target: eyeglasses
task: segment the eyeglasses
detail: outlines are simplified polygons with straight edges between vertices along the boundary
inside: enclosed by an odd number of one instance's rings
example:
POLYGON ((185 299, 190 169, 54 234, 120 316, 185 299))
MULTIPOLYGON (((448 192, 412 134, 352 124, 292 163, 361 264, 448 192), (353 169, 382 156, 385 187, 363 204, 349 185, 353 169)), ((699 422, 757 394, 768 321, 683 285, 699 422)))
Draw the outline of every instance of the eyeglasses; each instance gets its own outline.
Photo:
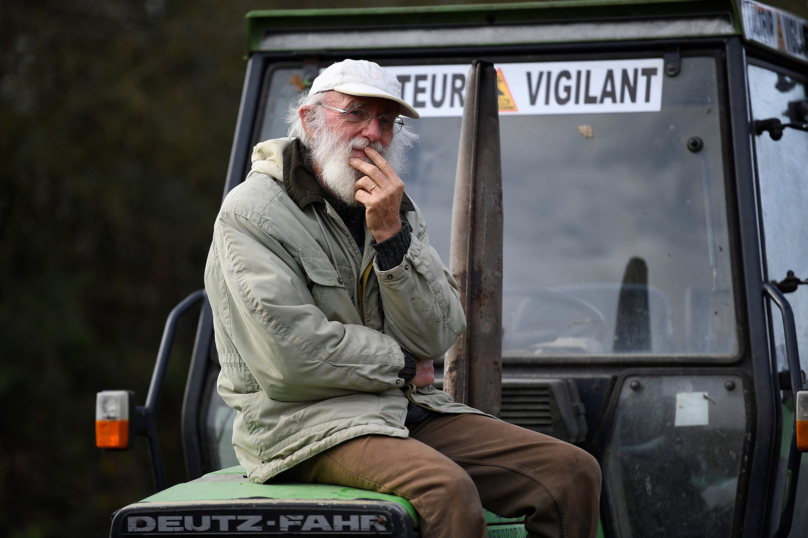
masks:
POLYGON ((380 130, 393 132, 395 134, 401 131, 404 126, 403 120, 397 116, 392 114, 383 114, 379 116, 373 116, 368 110, 360 108, 351 108, 344 110, 339 109, 319 103, 323 107, 342 113, 345 119, 349 123, 359 123, 363 122, 368 126, 373 118, 377 118, 379 123, 380 130))

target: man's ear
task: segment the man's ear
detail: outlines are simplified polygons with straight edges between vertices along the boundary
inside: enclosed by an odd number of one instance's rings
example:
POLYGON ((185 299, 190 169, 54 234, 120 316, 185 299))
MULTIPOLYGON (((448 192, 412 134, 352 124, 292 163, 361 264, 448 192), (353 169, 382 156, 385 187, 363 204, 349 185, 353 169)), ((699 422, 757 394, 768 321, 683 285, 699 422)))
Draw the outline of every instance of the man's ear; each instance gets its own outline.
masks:
POLYGON ((310 127, 310 123, 313 119, 315 112, 313 106, 308 105, 302 107, 297 111, 301 119, 302 126, 306 134, 311 138, 313 129, 310 127))

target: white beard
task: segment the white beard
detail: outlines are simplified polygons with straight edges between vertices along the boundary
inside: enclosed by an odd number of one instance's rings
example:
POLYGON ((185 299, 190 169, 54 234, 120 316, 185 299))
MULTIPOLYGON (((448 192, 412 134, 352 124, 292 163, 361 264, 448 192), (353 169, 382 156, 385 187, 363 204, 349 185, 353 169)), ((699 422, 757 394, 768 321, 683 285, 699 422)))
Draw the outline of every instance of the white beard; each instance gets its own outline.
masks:
MULTIPOLYGON (((314 135, 310 145, 311 157, 312 161, 320 171, 320 179, 329 190, 339 199, 349 205, 356 206, 360 205, 355 199, 355 182, 366 174, 350 166, 349 161, 352 149, 362 149, 369 146, 378 151, 398 173, 402 173, 407 150, 414 142, 405 136, 400 137, 396 135, 390 145, 385 149, 380 142, 369 143, 366 138, 359 136, 349 140, 341 140, 337 134, 326 127, 321 127, 314 135)), ((364 161, 374 164, 369 157, 364 157, 364 161)))

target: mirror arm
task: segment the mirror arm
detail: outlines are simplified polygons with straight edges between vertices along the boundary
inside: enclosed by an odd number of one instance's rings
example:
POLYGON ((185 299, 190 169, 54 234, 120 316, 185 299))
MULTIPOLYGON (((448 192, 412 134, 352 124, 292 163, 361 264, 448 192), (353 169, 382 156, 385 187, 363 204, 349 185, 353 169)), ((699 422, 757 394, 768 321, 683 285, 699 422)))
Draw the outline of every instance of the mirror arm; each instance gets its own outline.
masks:
POLYGON ((771 284, 775 286, 783 294, 795 292, 799 285, 804 285, 808 284, 808 280, 801 280, 796 276, 792 270, 788 270, 786 278, 779 282, 772 280, 771 284))
POLYGON ((768 131, 772 140, 777 141, 782 138, 785 128, 791 128, 797 130, 808 132, 808 122, 800 123, 791 123, 783 124, 779 118, 771 118, 770 119, 760 120, 755 120, 753 123, 755 135, 760 135, 764 132, 768 131))

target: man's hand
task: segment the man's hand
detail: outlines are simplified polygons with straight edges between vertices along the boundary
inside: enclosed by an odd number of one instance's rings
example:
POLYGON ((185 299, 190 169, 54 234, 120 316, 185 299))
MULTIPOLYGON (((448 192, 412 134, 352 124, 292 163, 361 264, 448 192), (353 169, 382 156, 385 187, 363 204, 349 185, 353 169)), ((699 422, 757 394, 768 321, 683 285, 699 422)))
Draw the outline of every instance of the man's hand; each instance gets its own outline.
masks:
POLYGON ((365 147, 365 153, 375 164, 368 163, 358 158, 351 158, 348 163, 354 168, 366 174, 355 183, 355 200, 366 207, 366 220, 369 230, 377 242, 381 242, 398 233, 401 228, 400 205, 404 189, 404 184, 390 164, 375 150, 370 147, 365 147))
POLYGON ((416 358, 416 374, 411 382, 414 386, 419 388, 426 387, 434 383, 435 380, 433 362, 432 360, 421 360, 416 358))

